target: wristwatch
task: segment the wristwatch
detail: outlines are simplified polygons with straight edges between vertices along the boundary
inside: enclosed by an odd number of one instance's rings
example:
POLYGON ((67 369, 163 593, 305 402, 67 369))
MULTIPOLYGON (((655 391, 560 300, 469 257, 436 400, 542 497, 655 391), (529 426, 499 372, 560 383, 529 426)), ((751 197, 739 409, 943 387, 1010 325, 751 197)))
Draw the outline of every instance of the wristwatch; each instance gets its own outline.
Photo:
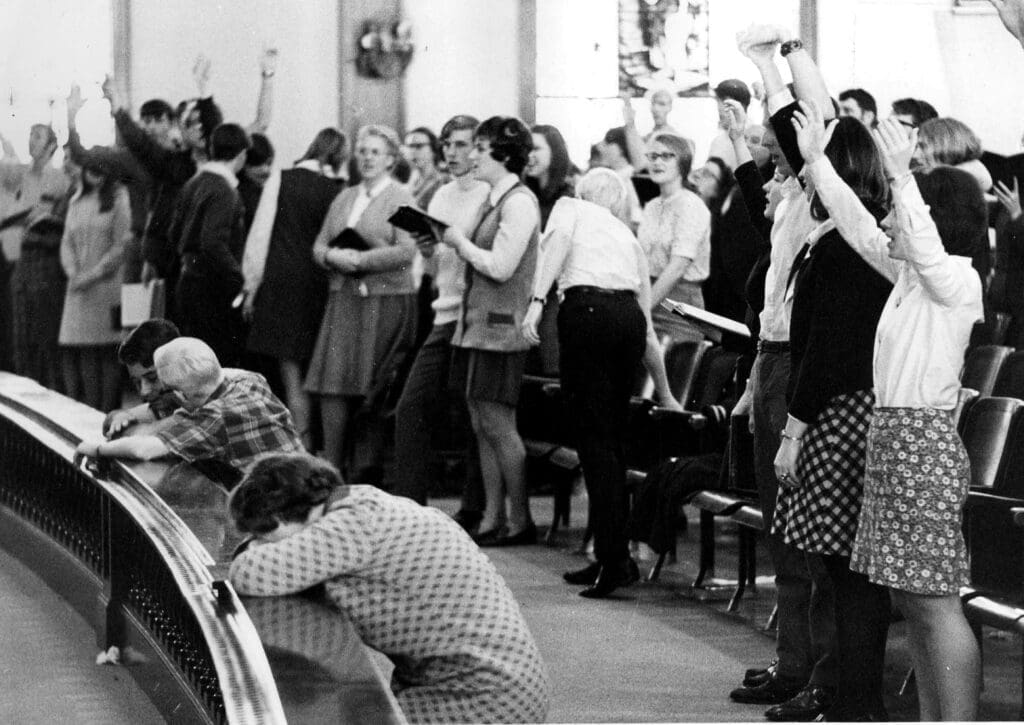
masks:
POLYGON ((542 307, 545 306, 547 301, 546 298, 538 296, 533 296, 531 299, 531 303, 539 303, 542 307))
POLYGON ((799 39, 793 39, 782 43, 780 50, 780 55, 784 57, 795 51, 803 48, 803 42, 799 39))

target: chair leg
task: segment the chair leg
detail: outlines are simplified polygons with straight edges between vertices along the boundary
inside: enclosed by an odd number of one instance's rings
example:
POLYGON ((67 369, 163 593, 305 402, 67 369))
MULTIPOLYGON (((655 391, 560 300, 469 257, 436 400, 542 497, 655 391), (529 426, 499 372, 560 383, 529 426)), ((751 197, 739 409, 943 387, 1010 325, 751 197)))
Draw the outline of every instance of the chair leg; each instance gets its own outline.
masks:
POLYGON ((916 687, 916 675, 914 670, 911 666, 907 671, 903 679, 900 687, 898 691, 898 696, 904 696, 909 692, 912 687, 916 687))
POLYGON ((714 523, 714 516, 709 512, 702 510, 700 514, 700 539, 699 572, 693 584, 695 588, 700 587, 709 575, 714 576, 715 556, 714 523))
POLYGON ((764 626, 764 631, 769 632, 777 629, 778 611, 778 605, 776 604, 770 614, 764 626))
POLYGON ((646 581, 651 582, 657 581, 664 563, 667 556, 667 552, 659 554, 659 555, 655 563, 646 577, 646 581))
POLYGON ((737 577, 735 589, 727 607, 728 612, 733 613, 737 611, 740 602, 744 594, 747 582, 748 566, 747 558, 744 551, 745 547, 743 539, 743 533, 741 530, 740 534, 737 577))

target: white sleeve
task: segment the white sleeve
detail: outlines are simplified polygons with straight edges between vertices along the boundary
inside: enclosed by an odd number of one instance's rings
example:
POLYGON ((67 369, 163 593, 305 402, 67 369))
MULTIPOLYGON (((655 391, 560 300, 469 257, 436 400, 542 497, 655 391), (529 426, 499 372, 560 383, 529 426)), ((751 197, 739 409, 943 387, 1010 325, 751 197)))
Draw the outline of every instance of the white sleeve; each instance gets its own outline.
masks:
POLYGON ((275 170, 265 183, 255 215, 247 237, 243 256, 242 269, 244 280, 244 291, 253 295, 258 289, 262 281, 272 233, 276 217, 281 180, 281 170, 275 170))

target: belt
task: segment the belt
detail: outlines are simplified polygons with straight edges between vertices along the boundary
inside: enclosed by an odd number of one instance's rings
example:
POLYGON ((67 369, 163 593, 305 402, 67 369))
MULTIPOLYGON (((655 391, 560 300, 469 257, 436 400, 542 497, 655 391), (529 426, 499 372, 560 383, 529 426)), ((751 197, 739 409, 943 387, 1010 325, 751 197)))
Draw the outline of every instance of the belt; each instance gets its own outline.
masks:
POLYGON ((790 341, 780 341, 758 340, 757 347, 758 352, 779 354, 790 352, 790 341))
POLYGON ((595 295, 636 298, 636 294, 633 290, 623 289, 614 289, 585 285, 576 285, 566 289, 564 293, 566 297, 581 295, 595 295))

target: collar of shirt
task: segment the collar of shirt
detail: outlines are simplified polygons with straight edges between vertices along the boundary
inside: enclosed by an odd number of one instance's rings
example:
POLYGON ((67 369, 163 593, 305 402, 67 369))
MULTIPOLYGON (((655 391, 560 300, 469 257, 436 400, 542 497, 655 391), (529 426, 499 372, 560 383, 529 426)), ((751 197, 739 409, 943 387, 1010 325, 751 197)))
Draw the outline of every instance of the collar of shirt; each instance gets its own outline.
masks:
POLYGON ((201 164, 200 171, 212 173, 225 179, 231 187, 233 189, 237 188, 239 182, 234 172, 225 162, 217 161, 209 161, 201 164))
POLYGON ((505 193, 512 188, 519 182, 519 176, 510 173, 496 183, 492 188, 489 196, 489 200, 492 207, 497 205, 498 202, 505 193))
POLYGON ((321 163, 315 159, 305 159, 294 164, 294 168, 307 170, 319 173, 322 173, 321 163))
POLYGON ((780 190, 783 197, 786 198, 791 198, 803 192, 803 188, 798 179, 795 175, 789 175, 783 182, 780 190))
POLYGON ((378 196, 391 182, 391 175, 386 175, 369 189, 362 183, 359 184, 359 195, 371 200, 378 196))
POLYGON ((810 232, 807 237, 807 241, 809 248, 809 253, 820 239, 828 233, 836 228, 835 222, 831 219, 827 219, 810 232))

